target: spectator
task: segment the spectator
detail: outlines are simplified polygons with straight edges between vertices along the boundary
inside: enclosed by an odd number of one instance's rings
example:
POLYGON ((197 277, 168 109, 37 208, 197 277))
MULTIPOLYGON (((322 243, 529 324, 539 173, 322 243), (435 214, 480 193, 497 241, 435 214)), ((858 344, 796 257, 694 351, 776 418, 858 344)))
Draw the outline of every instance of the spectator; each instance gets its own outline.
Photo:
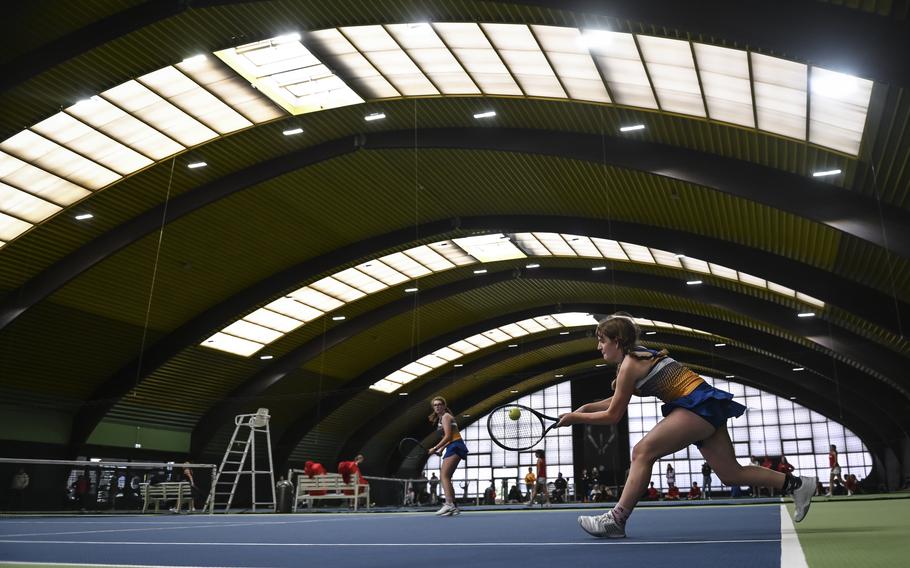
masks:
POLYGON ((547 475, 545 453, 542 449, 535 450, 536 464, 536 480, 531 491, 531 495, 529 499, 528 506, 533 506, 534 501, 539 491, 542 492, 545 498, 545 502, 542 506, 550 506, 550 497, 547 482, 547 475))
POLYGON ((847 490, 847 496, 853 496, 857 489, 857 477, 853 474, 848 474, 845 478, 845 486, 847 490))
POLYGON ((10 486, 10 505, 11 509, 20 509, 24 508, 25 500, 25 494, 30 482, 30 478, 25 469, 20 467, 17 472, 12 478, 10 486))
POLYGON ((666 479, 668 487, 675 486, 675 470, 671 463, 667 463, 666 474, 666 479))
POLYGON ((90 508, 91 502, 91 483, 84 470, 73 484, 75 499, 79 506, 81 511, 85 511, 90 508))
POLYGON ((204 505, 203 500, 203 492, 199 487, 194 477, 193 469, 190 466, 189 462, 185 462, 182 472, 183 480, 189 482, 191 491, 192 500, 190 508, 191 512, 195 512, 196 504, 200 502, 200 506, 204 505))
POLYGON ((838 461, 838 454, 836 444, 831 444, 829 451, 829 465, 830 469, 829 488, 827 496, 830 496, 834 493, 835 483, 839 483, 840 485, 844 485, 844 481, 841 475, 841 468, 838 461))
POLYGON ((438 489, 439 479, 434 471, 429 479, 430 503, 436 505, 438 498, 438 489))
POLYGON ((648 487, 646 495, 644 499, 648 501, 655 501, 659 500, 660 496, 660 492, 654 486, 653 480, 648 487))
POLYGON ((553 501, 561 503, 566 501, 567 484, 567 480, 563 476, 562 472, 559 472, 557 477, 554 481, 553 501))
POLYGON ((428 480, 426 477, 425 472, 422 472, 418 481, 414 483, 415 494, 415 498, 417 505, 422 504, 428 502, 427 488, 428 480))
POLYGON ((533 471, 533 467, 528 467, 528 472, 524 478, 528 496, 529 501, 533 493, 533 490, 536 483, 536 476, 533 471))
POLYGON ((702 494, 701 490, 697 484, 694 480, 690 489, 686 498, 689 500, 701 499, 702 494))
POLYGON ((501 482, 500 494, 502 501, 502 503, 506 503, 509 491, 508 484, 508 479, 502 477, 501 482))
POLYGON ((679 489, 675 485, 671 485, 668 490, 667 494, 665 498, 667 500, 679 500, 680 498, 679 489))
MULTIPOLYGON (((344 483, 351 483, 354 478, 359 485, 368 485, 368 482, 363 477, 359 468, 359 464, 363 462, 365 458, 362 454, 358 454, 354 459, 355 460, 339 462, 337 469, 338 473, 342 475, 344 483)), ((354 491, 350 489, 346 489, 342 491, 348 495, 353 495, 354 491)))
POLYGON ((589 496, 589 491, 591 487, 591 479, 587 469, 583 469, 581 479, 577 480, 578 482, 576 490, 577 495, 580 496, 582 502, 588 502, 589 496))
POLYGON ((600 484, 594 484, 591 490, 590 497, 591 502, 601 502, 605 499, 602 493, 602 488, 600 484))
MULTIPOLYGON (((326 475, 327 472, 325 467, 320 463, 307 460, 304 465, 304 473, 307 477, 312 479, 316 476, 326 475)), ((310 489, 307 494, 314 495, 326 495, 328 490, 321 489, 310 489)))
POLYGON ((495 504, 496 493, 495 486, 495 480, 491 480, 491 484, 484 492, 484 505, 491 505, 495 504))
POLYGON ((712 476, 713 470, 707 462, 703 462, 701 469, 703 480, 703 486, 704 495, 706 499, 711 499, 711 494, 712 476))
POLYGON ((518 485, 518 482, 510 488, 508 495, 508 503, 518 503, 522 502, 522 495, 518 485))

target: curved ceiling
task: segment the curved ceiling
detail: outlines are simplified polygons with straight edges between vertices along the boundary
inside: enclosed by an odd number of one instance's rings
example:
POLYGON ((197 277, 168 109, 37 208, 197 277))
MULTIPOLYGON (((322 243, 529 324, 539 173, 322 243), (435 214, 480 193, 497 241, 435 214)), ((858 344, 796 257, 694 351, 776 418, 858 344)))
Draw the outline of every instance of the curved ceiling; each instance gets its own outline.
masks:
POLYGON ((605 381, 584 331, 545 333, 465 357, 463 368, 444 364, 414 381, 407 397, 368 389, 383 376, 458 339, 524 318, 566 310, 605 314, 621 307, 643 317, 695 328, 723 338, 728 348, 698 334, 661 330, 653 339, 702 372, 734 376, 840 420, 860 435, 879 457, 907 436, 910 401, 905 327, 910 319, 910 148, 906 65, 907 9, 903 2, 869 13, 820 2, 755 4, 746 27, 724 2, 701 4, 697 20, 677 2, 435 2, 420 3, 224 2, 107 3, 75 15, 50 18, 5 56, 0 133, 5 140, 84 98, 179 62, 199 51, 207 53, 293 31, 412 22, 482 22, 603 29, 737 49, 855 75, 874 81, 858 156, 757 130, 669 112, 578 101, 482 96, 394 98, 268 120, 138 169, 0 247, 0 389, 7 404, 56 410, 72 421, 67 441, 74 452, 89 442, 100 423, 143 424, 185 432, 193 456, 220 455, 231 415, 262 406, 271 407, 279 457, 293 461, 309 455, 328 460, 363 447, 380 456, 404 432, 420 431, 424 399, 439 392, 458 399, 458 407, 477 416, 511 395, 568 378, 605 381), (512 234, 537 231, 596 237, 682 254, 776 283, 825 302, 803 319, 806 303, 714 274, 599 259, 534 257, 540 269, 526 269, 527 259, 466 266, 413 279, 344 305, 342 322, 325 315, 298 326, 251 358, 206 349, 199 344, 229 324, 299 288, 381 256, 442 240, 496 232, 512 234), (842 169, 838 176, 813 179, 812 171, 842 169), (474 119, 476 111, 495 108, 493 119, 474 119), (362 117, 377 111, 387 118, 366 123, 362 117), (645 124, 645 130, 621 132, 629 124, 645 124), (75 213, 92 213, 92 220, 75 221, 75 213))

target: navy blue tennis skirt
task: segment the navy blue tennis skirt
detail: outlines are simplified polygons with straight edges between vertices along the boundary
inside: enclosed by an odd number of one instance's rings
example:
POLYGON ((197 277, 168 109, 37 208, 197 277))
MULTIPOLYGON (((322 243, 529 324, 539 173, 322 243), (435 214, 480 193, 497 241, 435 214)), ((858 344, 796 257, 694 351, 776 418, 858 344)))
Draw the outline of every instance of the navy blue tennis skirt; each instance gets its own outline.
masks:
POLYGON ((449 445, 447 445, 443 458, 444 459, 454 455, 458 456, 465 461, 469 452, 465 443, 462 439, 452 441, 449 445))
POLYGON ((689 394, 662 405, 661 412, 665 418, 676 408, 684 408, 691 411, 705 419, 717 429, 725 425, 729 418, 742 416, 746 410, 745 406, 734 401, 731 393, 712 387, 706 383, 702 383, 689 394))

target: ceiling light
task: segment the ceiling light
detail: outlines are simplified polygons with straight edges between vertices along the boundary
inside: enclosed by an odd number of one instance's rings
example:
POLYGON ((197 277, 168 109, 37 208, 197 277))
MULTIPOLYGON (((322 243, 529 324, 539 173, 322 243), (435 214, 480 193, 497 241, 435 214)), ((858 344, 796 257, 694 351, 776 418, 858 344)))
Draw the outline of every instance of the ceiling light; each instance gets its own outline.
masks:
POLYGON ((141 443, 138 443, 138 442, 134 444, 134 448, 139 449, 142 447, 141 443))
POLYGON ((699 285, 703 283, 703 281, 701 280, 691 280, 686 282, 687 285, 699 285))
POLYGON ((406 288, 404 291, 407 293, 413 293, 418 291, 418 288, 414 287, 410 288, 406 288))
POLYGON ((812 312, 803 312, 797 314, 797 317, 802 318, 814 317, 816 314, 812 312))
POLYGON ((373 121, 383 119, 387 116, 383 113, 373 113, 363 117, 367 121, 373 121))
POLYGON ((260 360, 270 360, 274 358, 274 356, 272 355, 261 355, 260 358, 260 360))
POLYGON ((398 392, 399 396, 408 396, 408 393, 406 392, 398 392))
POLYGON ((519 346, 516 344, 509 344, 508 347, 511 348, 516 348, 519 346))
POLYGON ((605 362, 600 364, 596 364, 595 367, 597 367, 597 368, 606 366, 605 362))
POLYGON ((803 371, 806 369, 802 367, 796 367, 792 369, 792 370, 796 372, 803 371))
POLYGON ((555 378, 562 378, 565 376, 562 374, 555 374, 555 378))
POLYGON ((605 266, 596 266, 591 268, 592 271, 603 271, 607 269, 607 267, 605 266))
POLYGON ((473 116, 475 119, 479 119, 488 118, 496 116, 496 112, 491 110, 490 111, 486 111, 474 114, 473 116))
POLYGON ((195 169, 208 166, 207 165, 207 163, 203 161, 199 161, 201 162, 193 162, 188 164, 187 167, 190 169, 195 169))
POLYGON ((528 269, 531 269, 540 267, 540 265, 535 263, 526 265, 527 270, 528 269))
POLYGON ((725 378, 730 379, 734 378, 736 376, 734 375, 725 375, 725 378))
POLYGON ((185 59, 181 62, 184 64, 191 64, 200 62, 206 59, 206 54, 198 54, 185 59))
POLYGON ((567 335, 571 332, 567 331, 563 331, 558 334, 560 335, 567 335))
POLYGON ((296 135, 299 134, 303 133, 303 129, 298 127, 299 128, 295 128, 283 131, 283 135, 288 136, 296 135))
POLYGON ((472 415, 468 414, 463 414, 462 416, 466 418, 466 417, 470 417, 472 415))
POLYGON ((480 269, 472 271, 475 274, 483 274, 487 273, 487 270, 485 269, 480 269))
POLYGON ((93 218, 93 214, 89 213, 85 213, 77 215, 73 218, 80 221, 89 219, 93 218))
POLYGON ((510 389, 510 393, 518 393, 518 390, 512 389, 511 391, 510 389))
POLYGON ((334 321, 341 321, 346 319, 346 316, 333 316, 332 319, 334 321))
POLYGON ((836 175, 841 173, 841 169, 835 169, 831 170, 817 171, 812 173, 813 177, 823 177, 836 175))
POLYGON ((457 364, 454 364, 454 367, 458 368, 459 367, 463 367, 463 364, 459 363, 455 363, 457 364))
POLYGON ((788 398, 792 401, 797 399, 796 398, 795 396, 794 396, 792 396, 788 398))
POLYGON ((655 331, 648 331, 644 333, 646 334, 644 335, 654 335, 658 333, 655 331))
POLYGON ((716 347, 724 347, 727 345, 724 343, 717 343, 713 345, 716 347))
POLYGON ((624 126, 620 128, 621 133, 622 132, 627 132, 641 130, 645 129, 645 125, 641 124, 635 124, 637 125, 624 126))

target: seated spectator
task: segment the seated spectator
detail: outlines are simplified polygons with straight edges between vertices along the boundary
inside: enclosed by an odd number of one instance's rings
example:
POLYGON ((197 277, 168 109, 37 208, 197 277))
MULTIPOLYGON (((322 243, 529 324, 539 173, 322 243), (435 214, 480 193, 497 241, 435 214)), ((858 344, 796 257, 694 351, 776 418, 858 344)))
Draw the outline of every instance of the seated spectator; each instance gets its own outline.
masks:
POLYGON ((696 482, 693 481, 690 489, 688 493, 687 499, 691 500, 700 499, 702 495, 701 490, 696 482))
MULTIPOLYGON (((306 461, 304 467, 304 472, 309 478, 313 478, 318 475, 324 475, 327 473, 324 467, 321 463, 310 461, 306 461)), ((310 490, 307 492, 311 495, 324 495, 328 492, 325 490, 310 490)))
POLYGON ((656 501, 660 499, 660 492, 654 486, 654 482, 650 482, 650 484, 646 491, 646 496, 645 494, 644 500, 652 501, 656 501))
POLYGON ((521 492, 517 484, 511 487, 508 494, 508 503, 521 503, 523 500, 521 492))
POLYGON ((491 485, 485 489, 484 494, 483 500, 485 505, 491 505, 495 504, 495 500, 496 496, 495 486, 493 481, 491 481, 491 485))
MULTIPOLYGON (((358 484, 363 485, 368 485, 368 482, 363 478, 358 465, 363 462, 365 458, 362 454, 358 454, 354 460, 339 462, 338 467, 338 473, 342 475, 344 483, 351 483, 352 479, 356 479, 358 484)), ((353 494, 353 490, 344 490, 344 494, 353 494)))
POLYGON ((857 477, 853 474, 848 474, 845 478, 845 486, 847 490, 847 495, 852 496, 857 488, 857 477))
POLYGON ((565 502, 566 497, 567 485, 567 480, 563 476, 562 472, 558 472, 558 477, 554 481, 554 488, 552 496, 554 502, 565 502))
POLYGON ((600 484, 594 484, 591 490, 590 498, 591 502, 602 502, 604 498, 602 492, 602 488, 600 484))
POLYGON ((680 500, 679 488, 675 485, 670 485, 667 494, 665 498, 667 500, 680 500))

